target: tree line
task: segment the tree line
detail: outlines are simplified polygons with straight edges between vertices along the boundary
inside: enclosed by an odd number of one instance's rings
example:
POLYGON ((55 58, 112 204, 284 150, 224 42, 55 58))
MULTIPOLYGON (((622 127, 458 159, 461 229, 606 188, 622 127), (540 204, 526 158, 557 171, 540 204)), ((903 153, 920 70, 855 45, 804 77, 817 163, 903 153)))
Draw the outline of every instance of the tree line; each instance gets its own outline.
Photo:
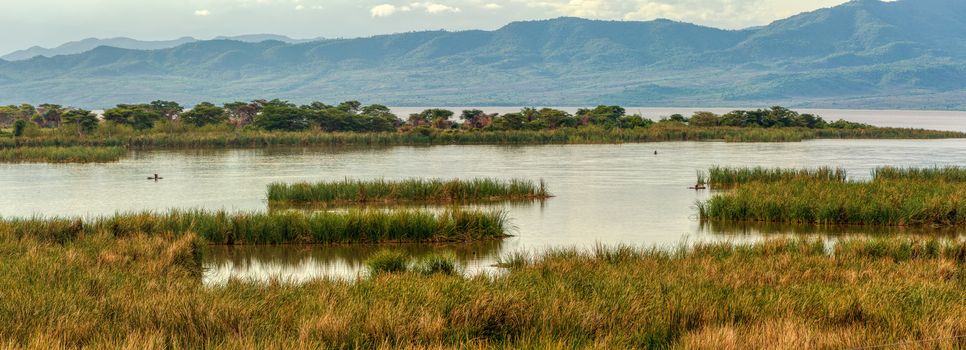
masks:
POLYGON ((675 114, 655 121, 636 114, 631 116, 620 106, 601 106, 580 109, 574 114, 551 108, 523 108, 518 112, 502 114, 489 114, 477 109, 463 110, 458 116, 451 110, 435 108, 409 115, 405 120, 392 113, 388 107, 379 104, 365 105, 357 101, 348 101, 333 105, 317 102, 300 106, 281 99, 226 103, 220 106, 206 101, 188 109, 173 101, 156 101, 140 104, 121 104, 106 110, 100 116, 88 110, 67 107, 53 104, 0 106, 0 127, 13 127, 13 135, 20 136, 28 129, 59 128, 68 127, 80 134, 89 134, 105 124, 127 127, 137 130, 148 130, 164 124, 176 123, 192 125, 199 128, 213 126, 274 131, 292 131, 315 130, 331 132, 382 132, 445 129, 484 130, 541 130, 590 126, 627 129, 650 127, 655 124, 676 124, 700 127, 758 127, 763 128, 792 127, 816 129, 827 128, 871 128, 867 125, 844 121, 828 122, 815 115, 796 112, 780 106, 754 110, 737 110, 721 115, 709 112, 696 112, 691 117, 675 114))

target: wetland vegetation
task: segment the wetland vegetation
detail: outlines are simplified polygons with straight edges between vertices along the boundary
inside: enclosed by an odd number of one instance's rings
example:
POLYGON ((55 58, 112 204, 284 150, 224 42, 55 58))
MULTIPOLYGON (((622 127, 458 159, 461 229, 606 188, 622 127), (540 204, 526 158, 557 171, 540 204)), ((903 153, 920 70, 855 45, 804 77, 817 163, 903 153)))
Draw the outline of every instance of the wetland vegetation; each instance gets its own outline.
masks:
POLYGON ((551 196, 545 183, 519 179, 504 180, 485 178, 468 180, 416 179, 409 179, 397 181, 383 180, 354 180, 346 179, 342 181, 310 183, 305 182, 292 184, 274 183, 268 187, 268 200, 274 203, 343 205, 348 204, 390 204, 421 202, 426 203, 457 203, 507 201, 524 201, 545 199, 551 196))
POLYGON ((161 213, 148 212, 89 218, 46 218, 8 219, 0 221, 0 229, 18 238, 57 242, 67 242, 81 236, 100 232, 118 237, 140 234, 147 235, 180 235, 190 233, 211 244, 237 245, 256 244, 329 244, 352 243, 425 242, 457 242, 504 238, 511 229, 505 213, 498 211, 483 212, 454 209, 436 213, 412 210, 352 210, 341 212, 327 212, 277 211, 265 213, 230 213, 222 211, 177 210, 161 213))
POLYGON ((909 226, 966 226, 966 186, 959 180, 964 171, 958 168, 906 169, 886 167, 875 169, 871 181, 846 181, 845 172, 837 169, 824 168, 807 170, 753 168, 747 169, 713 168, 710 172, 711 182, 734 187, 730 190, 717 193, 709 200, 698 205, 700 216, 703 220, 750 221, 835 225, 839 224, 858 225, 909 226))
POLYGON ((73 146, 96 147, 120 147, 132 149, 191 148, 237 148, 283 146, 349 146, 464 144, 570 144, 680 141, 793 142, 814 139, 915 139, 964 138, 966 134, 957 132, 877 127, 844 121, 828 122, 818 116, 800 113, 781 107, 753 110, 738 110, 721 115, 700 111, 689 118, 679 115, 666 116, 656 121, 640 115, 629 115, 621 106, 600 106, 590 109, 580 109, 574 114, 551 108, 526 108, 517 113, 487 114, 479 110, 466 110, 459 114, 445 109, 428 109, 401 119, 383 105, 364 105, 353 100, 333 106, 318 102, 301 106, 279 100, 258 100, 250 102, 238 102, 218 106, 208 103, 199 104, 188 110, 173 101, 157 101, 145 104, 121 105, 107 110, 99 116, 90 111, 48 104, 36 107, 28 105, 0 107, 0 129, 7 128, 0 135, 0 149, 73 146))
POLYGON ((301 284, 234 281, 213 287, 201 284, 199 258, 204 252, 204 240, 190 232, 181 235, 133 233, 121 237, 101 229, 61 242, 39 239, 43 234, 15 234, 7 227, 0 229, 0 250, 5 254, 0 269, 0 335, 4 347, 113 347, 162 348, 242 347, 383 348, 416 347, 516 348, 575 347, 626 348, 847 348, 906 342, 940 348, 956 348, 966 327, 966 244, 953 240, 915 237, 841 241, 832 247, 820 240, 784 239, 745 244, 703 243, 671 250, 623 247, 599 248, 588 251, 557 249, 535 255, 519 253, 505 273, 494 276, 466 276, 447 272, 450 260, 429 264, 437 273, 410 268, 409 262, 387 251, 382 262, 370 264, 381 272, 349 281, 320 279, 301 284))
POLYGON ((128 151, 125 147, 97 147, 75 146, 67 147, 46 146, 42 147, 34 147, 0 148, 0 163, 104 163, 116 161, 127 155, 128 151))

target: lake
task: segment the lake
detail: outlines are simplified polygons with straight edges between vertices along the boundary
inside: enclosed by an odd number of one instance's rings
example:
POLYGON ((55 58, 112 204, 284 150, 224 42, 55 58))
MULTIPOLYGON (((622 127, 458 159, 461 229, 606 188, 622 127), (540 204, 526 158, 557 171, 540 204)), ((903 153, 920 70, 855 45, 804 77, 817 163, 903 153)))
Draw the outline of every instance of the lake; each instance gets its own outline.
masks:
MULTIPOLYGON (((848 235, 878 233, 876 229, 840 228, 833 230, 782 226, 700 225, 695 204, 708 198, 710 192, 689 190, 699 172, 714 165, 784 167, 842 167, 855 179, 868 178, 873 168, 886 165, 923 167, 953 165, 966 166, 966 140, 818 140, 794 143, 679 142, 613 145, 452 146, 364 148, 301 148, 229 150, 193 150, 132 152, 131 157, 109 164, 0 164, 0 213, 3 217, 101 215, 124 211, 200 208, 252 211, 267 211, 266 191, 268 183, 373 178, 399 179, 417 177, 464 178, 480 177, 545 179, 556 197, 543 202, 487 205, 479 208, 507 211, 514 226, 513 237, 498 242, 446 245, 397 245, 392 247, 417 255, 438 251, 453 251, 468 272, 497 271, 492 266, 500 255, 518 251, 539 252, 552 248, 625 245, 671 247, 687 242, 714 240, 754 240, 768 234, 848 235), (159 182, 145 181, 145 176, 156 173, 165 178, 159 182)), ((221 283, 232 277, 265 279, 275 276, 298 281, 324 276, 349 278, 358 274, 366 257, 382 247, 360 245, 352 246, 211 247, 205 255, 206 282, 221 283)))

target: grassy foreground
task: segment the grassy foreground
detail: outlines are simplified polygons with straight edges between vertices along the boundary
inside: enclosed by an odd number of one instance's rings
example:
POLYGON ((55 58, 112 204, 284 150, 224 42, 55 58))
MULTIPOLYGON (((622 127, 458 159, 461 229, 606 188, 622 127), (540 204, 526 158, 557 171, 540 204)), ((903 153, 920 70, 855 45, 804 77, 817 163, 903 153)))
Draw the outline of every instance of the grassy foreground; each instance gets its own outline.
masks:
POLYGON ((506 236, 509 224, 505 213, 453 210, 436 214, 424 211, 405 210, 391 211, 367 210, 352 210, 340 213, 332 212, 305 213, 298 211, 277 211, 266 213, 234 213, 203 211, 175 211, 163 213, 143 212, 87 219, 77 218, 51 218, 11 219, 0 221, 0 231, 16 237, 55 242, 68 242, 82 236, 98 233, 106 233, 119 238, 137 234, 158 235, 169 233, 180 234, 191 232, 208 243, 229 245, 250 244, 324 244, 347 243, 424 242, 456 242, 502 238, 506 236))
POLYGON ((297 183, 293 184, 275 183, 268 186, 268 201, 298 204, 310 203, 319 204, 331 204, 429 202, 436 203, 529 200, 545 199, 551 196, 542 180, 537 184, 532 181, 516 179, 508 180, 491 179, 453 180, 429 179, 411 179, 398 181, 380 180, 351 180, 347 179, 343 181, 311 183, 297 183))
POLYGON ((905 348, 962 348, 966 342, 952 338, 966 334, 966 244, 918 238, 841 242, 830 256, 822 242, 802 240, 777 240, 749 245, 701 244, 690 250, 600 249, 590 252, 559 250, 535 257, 517 256, 507 273, 496 277, 463 277, 457 274, 409 272, 394 269, 355 281, 321 280, 304 284, 231 282, 222 286, 205 286, 200 282, 199 257, 203 249, 195 235, 133 235, 121 238, 99 232, 61 244, 0 234, 0 347, 248 348, 584 348, 853 348, 911 341, 905 348))
POLYGON ((0 163, 100 163, 115 162, 127 155, 128 151, 123 147, 99 147, 77 146, 65 147, 46 146, 42 147, 18 148, 0 148, 0 163))

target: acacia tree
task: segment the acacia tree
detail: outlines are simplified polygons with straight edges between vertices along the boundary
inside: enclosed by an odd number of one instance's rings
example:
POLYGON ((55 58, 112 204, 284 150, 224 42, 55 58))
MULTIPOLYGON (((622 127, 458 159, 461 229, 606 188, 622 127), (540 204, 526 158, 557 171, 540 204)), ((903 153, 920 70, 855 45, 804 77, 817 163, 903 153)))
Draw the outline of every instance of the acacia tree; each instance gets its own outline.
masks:
POLYGON ((164 118, 170 120, 175 120, 184 109, 181 105, 173 101, 168 101, 158 100, 150 103, 151 108, 156 112, 160 114, 164 118))
POLYGON ((105 111, 104 116, 105 120, 124 125, 129 125, 138 130, 143 130, 152 128, 157 121, 164 117, 151 106, 147 104, 131 105, 121 104, 114 108, 105 111))
POLYGON ((436 109, 429 109, 425 110, 419 114, 419 118, 425 121, 429 121, 433 127, 441 129, 448 128, 453 124, 449 120, 454 114, 454 112, 449 110, 434 108, 436 109))
POLYGON ((61 105, 51 104, 42 104, 36 108, 36 113, 32 119, 38 126, 46 128, 55 128, 60 126, 63 112, 64 114, 64 109, 61 105))
POLYGON ((470 129, 481 129, 491 124, 492 120, 490 116, 486 114, 483 111, 476 109, 472 110, 464 110, 461 114, 460 119, 464 120, 463 127, 470 129))
POLYGON ((224 109, 208 102, 202 102, 187 112, 181 114, 181 119, 188 123, 194 124, 199 127, 211 124, 221 123, 228 120, 228 116, 224 109))
POLYGON ((233 102, 231 103, 224 104, 224 108, 228 115, 229 122, 237 126, 244 126, 252 123, 262 108, 261 104, 253 102, 233 102))
POLYGON ((266 130, 276 130, 295 131, 304 130, 309 128, 308 111, 297 107, 280 105, 267 105, 255 119, 255 125, 266 130))
POLYGON ((63 116, 63 123, 66 125, 76 125, 80 135, 85 134, 89 134, 97 129, 99 121, 96 115, 90 111, 81 109, 73 109, 66 112, 63 116))

